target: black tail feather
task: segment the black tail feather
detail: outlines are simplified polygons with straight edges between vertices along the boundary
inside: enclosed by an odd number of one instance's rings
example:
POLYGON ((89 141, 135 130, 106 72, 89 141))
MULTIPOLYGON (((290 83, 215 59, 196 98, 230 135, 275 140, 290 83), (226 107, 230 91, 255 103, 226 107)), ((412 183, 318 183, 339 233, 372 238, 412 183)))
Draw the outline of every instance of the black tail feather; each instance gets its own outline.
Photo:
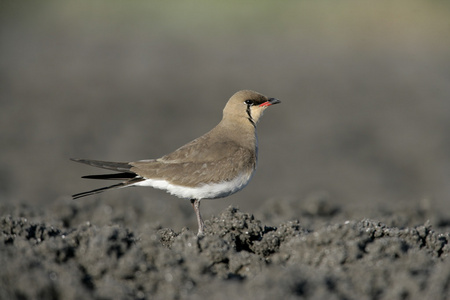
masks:
POLYGON ((89 191, 79 193, 72 195, 72 198, 75 199, 103 192, 109 189, 112 189, 126 187, 132 185, 145 179, 138 177, 120 183, 109 186, 96 189, 89 191))
POLYGON ((109 186, 96 189, 89 191, 79 193, 72 195, 72 197, 74 200, 79 198, 95 194, 100 193, 106 190, 114 188, 118 188, 126 186, 125 183, 120 183, 118 184, 117 184, 109 186))

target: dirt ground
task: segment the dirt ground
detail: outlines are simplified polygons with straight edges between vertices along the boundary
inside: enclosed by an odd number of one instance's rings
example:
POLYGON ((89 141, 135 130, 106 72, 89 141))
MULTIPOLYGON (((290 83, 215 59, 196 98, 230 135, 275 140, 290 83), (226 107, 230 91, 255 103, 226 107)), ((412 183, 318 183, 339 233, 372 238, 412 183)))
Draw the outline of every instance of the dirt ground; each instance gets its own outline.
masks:
MULTIPOLYGON (((381 212, 384 216, 391 214, 390 221, 386 224, 373 219, 343 218, 343 210, 321 199, 310 202, 308 206, 297 210, 301 220, 287 220, 273 226, 231 206, 206 221, 206 235, 198 238, 195 230, 184 228, 179 232, 135 220, 123 221, 123 215, 104 212, 96 222, 82 222, 91 219, 92 212, 106 211, 101 202, 89 207, 73 202, 46 210, 28 206, 0 207, 11 213, 1 215, 1 239, 0 256, 2 268, 0 272, 0 299, 269 299, 448 299, 450 276, 450 235, 448 231, 450 220, 438 219, 438 226, 432 226, 429 212, 418 209, 408 209, 400 214, 393 212, 381 212)), ((274 200, 258 212, 269 218, 283 218, 283 214, 276 216, 274 206, 279 211, 289 211, 295 203, 274 200)), ((180 217, 174 213, 170 218, 180 217)))
POLYGON ((0 299, 254 299, 450 299, 450 133, 450 39, 450 6, 444 1, 378 1, 374 3, 345 0, 337 2, 311 1, 208 2, 201 1, 144 1, 42 1, 24 4, 19 1, 1 1, 0 15, 0 299), (195 217, 189 202, 150 188, 123 189, 73 201, 69 195, 103 186, 103 182, 80 179, 96 170, 70 161, 69 157, 121 161, 128 161, 158 157, 205 133, 219 122, 227 98, 240 89, 253 89, 283 102, 267 110, 258 126, 259 148, 258 170, 249 185, 241 192, 221 200, 202 201, 202 213, 206 223, 206 236, 197 239, 195 217))

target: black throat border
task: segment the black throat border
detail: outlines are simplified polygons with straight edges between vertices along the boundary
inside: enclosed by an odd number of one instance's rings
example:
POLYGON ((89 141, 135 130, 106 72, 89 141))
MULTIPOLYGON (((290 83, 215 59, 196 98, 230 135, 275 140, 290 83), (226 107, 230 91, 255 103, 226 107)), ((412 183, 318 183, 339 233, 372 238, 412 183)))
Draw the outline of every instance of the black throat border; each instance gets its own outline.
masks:
POLYGON ((256 127, 256 125, 252 117, 251 112, 251 107, 250 109, 251 105, 249 104, 248 103, 246 111, 248 116, 248 119, 253 126, 255 129, 256 127))

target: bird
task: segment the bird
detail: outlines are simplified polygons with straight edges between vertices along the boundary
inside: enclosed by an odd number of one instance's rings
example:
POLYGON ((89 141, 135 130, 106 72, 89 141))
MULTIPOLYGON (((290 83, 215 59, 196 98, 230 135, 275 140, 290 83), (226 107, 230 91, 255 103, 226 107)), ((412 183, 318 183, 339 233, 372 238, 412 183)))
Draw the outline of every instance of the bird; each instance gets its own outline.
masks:
POLYGON ((71 158, 72 161, 118 172, 119 173, 81 176, 82 178, 97 179, 120 180, 120 183, 72 195, 73 199, 79 198, 103 192, 107 190, 135 186, 148 186, 165 191, 180 198, 189 199, 195 212, 198 224, 198 236, 204 235, 205 226, 200 211, 200 200, 205 199, 214 199, 226 197, 241 190, 248 184, 256 169, 258 157, 258 141, 256 131, 256 126, 263 113, 270 106, 282 102, 275 98, 270 98, 252 90, 242 90, 235 93, 228 101, 223 111, 223 116, 218 125, 208 132, 170 153, 159 158, 140 160, 132 162, 116 162, 71 158))

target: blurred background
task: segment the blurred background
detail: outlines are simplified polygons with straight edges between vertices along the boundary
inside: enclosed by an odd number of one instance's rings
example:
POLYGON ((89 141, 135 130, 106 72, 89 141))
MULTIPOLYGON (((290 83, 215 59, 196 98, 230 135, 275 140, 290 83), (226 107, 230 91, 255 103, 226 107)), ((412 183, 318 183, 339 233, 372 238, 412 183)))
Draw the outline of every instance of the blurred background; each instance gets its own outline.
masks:
MULTIPOLYGON (((269 201, 303 201, 312 197, 324 197, 343 208, 368 210, 388 206, 398 208, 423 206, 448 213, 450 206, 450 6, 447 1, 214 1, 1 1, 0 9, 0 197, 2 202, 29 203, 45 208, 56 203, 69 204, 71 194, 106 185, 111 182, 82 180, 80 176, 99 171, 70 161, 70 157, 118 161, 128 161, 160 157, 208 131, 220 121, 223 107, 230 96, 240 89, 252 89, 283 101, 266 112, 258 127, 260 151, 258 171, 246 189, 228 198, 202 204, 206 219, 232 204, 252 213, 269 201)), ((195 228, 195 219, 188 203, 148 187, 116 191, 78 200, 85 205, 102 202, 112 211, 118 202, 130 206, 130 210, 163 214, 169 209, 184 211, 195 228)), ((167 216, 158 220, 169 226, 167 216)))

